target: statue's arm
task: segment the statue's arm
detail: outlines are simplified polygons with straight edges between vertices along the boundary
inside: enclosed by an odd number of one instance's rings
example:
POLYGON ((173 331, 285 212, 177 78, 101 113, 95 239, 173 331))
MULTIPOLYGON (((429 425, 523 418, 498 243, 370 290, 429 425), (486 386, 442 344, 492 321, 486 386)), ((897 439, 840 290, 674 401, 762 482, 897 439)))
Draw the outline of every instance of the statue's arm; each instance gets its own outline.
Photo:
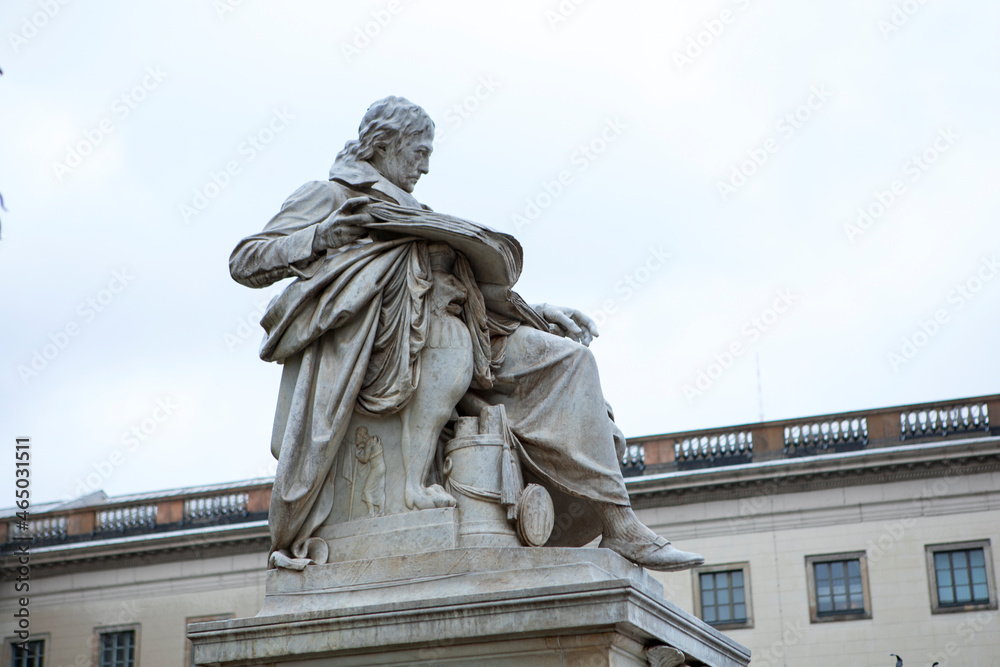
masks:
POLYGON ((306 277, 309 266, 325 254, 326 249, 349 243, 365 233, 344 223, 352 211, 345 210, 345 204, 358 201, 350 198, 345 188, 318 181, 304 185, 285 201, 280 211, 268 222, 263 231, 243 239, 234 250, 230 258, 230 271, 233 278, 241 284, 256 288, 265 287, 279 280, 295 276, 306 277))
POLYGON ((577 309, 544 303, 542 304, 533 304, 532 308, 548 323, 550 333, 567 337, 588 347, 593 339, 599 336, 595 322, 588 316, 577 309))

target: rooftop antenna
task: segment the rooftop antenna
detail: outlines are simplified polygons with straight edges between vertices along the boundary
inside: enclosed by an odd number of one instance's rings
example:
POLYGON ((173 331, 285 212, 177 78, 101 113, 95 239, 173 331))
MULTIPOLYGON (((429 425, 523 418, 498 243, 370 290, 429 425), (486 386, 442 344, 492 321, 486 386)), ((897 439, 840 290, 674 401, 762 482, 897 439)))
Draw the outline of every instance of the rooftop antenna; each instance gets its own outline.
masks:
POLYGON ((757 381, 758 404, 759 414, 759 421, 764 423, 764 410, 761 375, 760 364, 760 357, 759 352, 755 352, 756 365, 757 381))

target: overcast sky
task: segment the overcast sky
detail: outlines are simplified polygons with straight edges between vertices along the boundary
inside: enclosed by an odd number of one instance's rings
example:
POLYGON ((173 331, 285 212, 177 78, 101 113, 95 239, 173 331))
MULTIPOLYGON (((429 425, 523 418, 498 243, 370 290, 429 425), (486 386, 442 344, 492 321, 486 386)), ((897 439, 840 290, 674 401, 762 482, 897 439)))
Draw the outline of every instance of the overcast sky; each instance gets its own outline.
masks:
POLYGON ((260 309, 278 289, 253 291, 231 281, 226 260, 240 238, 258 231, 301 183, 322 178, 370 103, 388 94, 404 95, 429 111, 439 127, 431 168, 413 193, 428 206, 515 234, 526 252, 519 292, 529 301, 578 307, 598 319, 602 336, 593 343, 605 390, 625 434, 635 436, 756 421, 787 418, 999 392, 1000 273, 998 84, 1000 4, 984 2, 729 0, 661 2, 300 2, 194 0, 154 3, 101 3, 7 0, 0 15, 0 123, 2 134, 0 278, 4 324, 0 361, 1 474, 13 481, 13 439, 31 435, 35 501, 60 500, 103 487, 111 495, 252 478, 274 471, 268 445, 281 368, 258 359, 260 309))

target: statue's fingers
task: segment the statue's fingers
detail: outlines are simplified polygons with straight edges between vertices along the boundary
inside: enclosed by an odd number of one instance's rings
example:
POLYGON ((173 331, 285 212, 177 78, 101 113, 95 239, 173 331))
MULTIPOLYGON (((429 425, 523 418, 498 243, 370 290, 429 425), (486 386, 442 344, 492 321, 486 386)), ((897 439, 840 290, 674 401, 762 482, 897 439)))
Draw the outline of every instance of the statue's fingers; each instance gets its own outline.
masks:
POLYGON ((342 227, 354 227, 356 228, 375 221, 371 213, 363 212, 349 215, 343 217, 338 220, 338 225, 342 227))
POLYGON ((365 196, 349 198, 341 207, 341 210, 345 212, 351 212, 371 202, 371 198, 365 196))
POLYGON ((589 334, 590 339, 598 337, 599 335, 596 324, 592 318, 578 310, 572 309, 572 318, 579 326, 589 334))
POLYGON ((570 337, 575 340, 579 340, 583 337, 583 332, 579 326, 568 316, 560 310, 553 309, 547 313, 550 319, 564 329, 570 337))
POLYGON ((368 232, 363 228, 351 225, 339 225, 336 229, 336 233, 338 236, 340 241, 345 244, 352 242, 366 235, 368 232))

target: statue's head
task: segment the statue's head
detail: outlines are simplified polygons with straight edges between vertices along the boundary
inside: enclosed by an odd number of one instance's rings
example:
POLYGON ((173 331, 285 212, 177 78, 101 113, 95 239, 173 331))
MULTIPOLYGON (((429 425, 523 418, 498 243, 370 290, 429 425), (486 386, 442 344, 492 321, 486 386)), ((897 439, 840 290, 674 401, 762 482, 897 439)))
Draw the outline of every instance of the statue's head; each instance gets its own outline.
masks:
POLYGON ((412 192, 418 179, 429 171, 429 158, 433 148, 434 124, 427 113, 419 106, 402 97, 390 96, 371 104, 361 122, 358 139, 348 142, 337 158, 369 162, 388 180, 405 191, 412 192))

